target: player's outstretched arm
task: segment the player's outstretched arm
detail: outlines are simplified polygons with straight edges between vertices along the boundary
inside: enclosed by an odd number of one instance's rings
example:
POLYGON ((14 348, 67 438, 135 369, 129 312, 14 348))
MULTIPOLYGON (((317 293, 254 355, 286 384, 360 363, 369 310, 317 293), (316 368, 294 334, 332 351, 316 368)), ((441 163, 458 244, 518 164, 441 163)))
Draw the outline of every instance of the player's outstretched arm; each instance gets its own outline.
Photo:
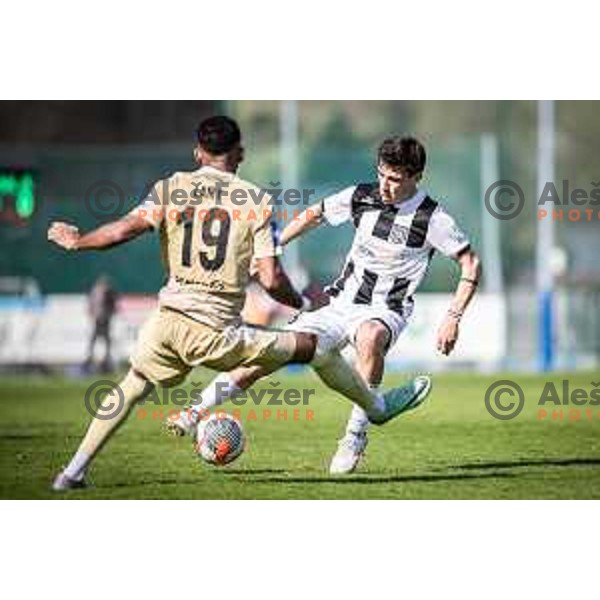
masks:
POLYGON ((304 234, 320 225, 323 221, 323 210, 322 203, 318 203, 309 208, 286 226, 282 232, 280 241, 282 246, 285 245, 294 239, 304 234))
POLYGON ((481 275, 481 266, 479 257, 472 249, 468 248, 456 256, 456 260, 459 264, 461 268, 461 278, 457 287, 453 301, 444 321, 442 324, 438 333, 437 344, 437 349, 445 355, 449 355, 454 348, 459 334, 459 324, 466 309, 475 294, 481 275))
POLYGON ((94 250, 107 249, 121 244, 137 237, 152 227, 150 223, 138 216, 130 214, 116 221, 111 222, 85 234, 81 234, 77 227, 63 222, 54 222, 50 225, 47 236, 48 240, 67 250, 94 250))

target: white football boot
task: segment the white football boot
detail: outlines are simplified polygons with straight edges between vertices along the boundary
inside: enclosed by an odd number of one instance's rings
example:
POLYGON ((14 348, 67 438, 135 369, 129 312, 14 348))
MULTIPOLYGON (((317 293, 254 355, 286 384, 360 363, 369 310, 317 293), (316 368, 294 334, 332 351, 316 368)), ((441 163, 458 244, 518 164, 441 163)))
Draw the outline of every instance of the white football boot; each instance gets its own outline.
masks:
POLYGON ((61 492, 66 491, 78 489, 83 489, 89 487, 85 479, 74 479, 67 476, 64 472, 60 472, 53 481, 52 488, 53 491, 61 492))
POLYGON ((367 433, 365 431, 360 433, 348 432, 340 441, 336 452, 331 461, 329 469, 330 474, 345 474, 352 473, 356 468, 360 460, 364 453, 368 443, 367 433))
MULTIPOLYGON (((386 410, 377 420, 370 419, 371 422, 380 425, 403 413, 416 408, 422 404, 430 393, 432 385, 431 378, 426 375, 420 375, 405 385, 395 388, 384 394, 386 410)), ((356 468, 365 451, 368 443, 367 431, 359 433, 349 432, 339 441, 338 449, 331 462, 329 470, 330 474, 345 474, 352 473, 356 468)))
POLYGON ((196 433, 197 423, 197 418, 195 419, 192 414, 191 407, 188 406, 179 411, 178 415, 174 418, 169 417, 165 423, 164 428, 167 434, 177 437, 183 437, 187 435, 194 437, 196 433))
POLYGON ((432 384, 431 378, 426 375, 419 375, 407 384, 390 390, 383 394, 385 405, 385 409, 381 414, 373 415, 369 415, 369 421, 373 424, 378 425, 382 425, 402 414, 416 408, 422 404, 428 396, 431 390, 432 384))

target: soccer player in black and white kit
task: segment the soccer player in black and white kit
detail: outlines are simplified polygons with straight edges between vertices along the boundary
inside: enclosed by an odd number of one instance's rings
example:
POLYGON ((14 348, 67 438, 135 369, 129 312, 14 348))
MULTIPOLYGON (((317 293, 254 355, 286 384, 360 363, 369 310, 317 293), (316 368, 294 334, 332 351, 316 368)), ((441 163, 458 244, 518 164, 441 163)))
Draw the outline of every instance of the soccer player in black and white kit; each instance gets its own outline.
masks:
MULTIPOLYGON (((406 326, 413 310, 414 295, 425 275, 433 255, 436 251, 457 261, 461 268, 461 277, 454 297, 437 335, 437 349, 447 356, 452 351, 458 338, 460 321, 476 289, 481 273, 480 262, 468 239, 442 205, 418 187, 426 164, 426 153, 422 143, 411 137, 390 137, 383 142, 378 151, 377 182, 354 185, 326 198, 313 210, 315 218, 301 218, 287 226, 282 235, 282 243, 286 244, 303 233, 323 223, 335 226, 351 221, 355 228, 355 237, 341 274, 328 290, 332 299, 330 305, 312 313, 303 313, 293 325, 294 329, 313 332, 340 345, 351 342, 356 348, 358 370, 370 386, 377 388, 382 380, 385 356, 406 326)), ((346 473, 354 470, 367 445, 368 418, 360 408, 355 406, 348 421, 345 434, 330 465, 331 473, 346 473)))
MULTIPOLYGON (((422 144, 414 138, 397 136, 386 139, 379 148, 377 163, 378 182, 354 185, 326 198, 306 211, 284 229, 281 238, 282 246, 324 223, 335 226, 351 221, 355 228, 355 237, 341 274, 327 290, 331 300, 330 304, 314 312, 301 312, 288 329, 317 334, 322 345, 339 349, 349 343, 355 346, 357 357, 357 370, 372 389, 377 390, 383 377, 385 356, 406 326, 413 309, 413 296, 425 275, 433 255, 437 251, 456 260, 461 268, 461 277, 455 295, 438 333, 437 348, 446 356, 452 351, 458 338, 460 321, 477 287, 481 273, 480 262, 465 235, 445 209, 418 186, 426 164, 426 153, 422 144)), ((336 474, 353 472, 367 446, 368 417, 363 410, 354 406, 345 431, 330 465, 330 472, 336 474)), ((216 385, 221 387, 220 401, 226 399, 233 381, 254 380, 261 376, 260 369, 251 367, 219 375, 204 393, 201 410, 214 406, 216 385)), ((429 393, 430 381, 428 377, 416 377, 406 390, 421 402, 429 393)))

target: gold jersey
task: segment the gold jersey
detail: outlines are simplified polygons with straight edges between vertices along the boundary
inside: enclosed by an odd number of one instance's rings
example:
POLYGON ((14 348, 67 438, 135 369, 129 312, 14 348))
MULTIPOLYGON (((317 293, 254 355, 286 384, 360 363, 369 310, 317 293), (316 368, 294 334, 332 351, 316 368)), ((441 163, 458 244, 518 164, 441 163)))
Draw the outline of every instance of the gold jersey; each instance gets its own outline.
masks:
POLYGON ((154 185, 149 195, 131 212, 151 223, 159 231, 162 259, 167 271, 167 282, 158 295, 160 305, 180 311, 197 321, 216 329, 221 329, 240 322, 252 258, 275 256, 276 252, 271 217, 272 209, 269 196, 265 191, 233 174, 210 167, 203 167, 193 172, 178 172, 154 185))

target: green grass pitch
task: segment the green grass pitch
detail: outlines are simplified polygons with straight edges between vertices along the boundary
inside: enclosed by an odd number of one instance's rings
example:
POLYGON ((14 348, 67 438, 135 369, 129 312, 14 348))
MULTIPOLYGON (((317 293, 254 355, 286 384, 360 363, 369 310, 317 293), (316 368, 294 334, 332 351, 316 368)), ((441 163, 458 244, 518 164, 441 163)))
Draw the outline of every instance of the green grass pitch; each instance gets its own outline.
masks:
MULTIPOLYGON (((553 409, 563 409, 563 420, 538 419, 538 402, 546 377, 517 375, 435 374, 432 394, 424 406, 380 428, 372 428, 367 457, 353 476, 329 477, 326 466, 344 426, 350 403, 325 389, 310 371, 277 374, 262 385, 279 380, 282 386, 317 390, 308 407, 298 407, 300 420, 293 421, 293 407, 251 406, 241 408, 248 441, 246 452, 232 465, 219 469, 204 464, 193 454, 190 440, 171 438, 162 433, 159 421, 151 419, 152 410, 169 411, 169 406, 146 405, 149 415, 141 420, 136 412, 99 455, 91 474, 93 489, 56 495, 48 489, 55 472, 70 459, 90 419, 83 405, 84 390, 93 380, 73 381, 58 378, 8 377, 0 378, 0 498, 44 498, 321 499, 389 498, 393 499, 600 498, 600 406, 546 406, 550 415, 553 409), (522 414, 510 421, 495 421, 484 407, 484 392, 495 380, 509 378, 520 383, 527 399, 522 414), (263 421, 263 409, 276 410, 288 410, 287 423, 273 417, 263 421), (579 421, 568 420, 569 410, 577 408, 582 412, 579 421), (306 409, 314 411, 314 420, 306 420, 306 409), (246 419, 254 409, 257 421, 246 419), (584 412, 591 409, 591 420, 584 412)), ((560 391, 560 381, 568 377, 571 386, 591 390, 592 373, 551 375, 560 391)), ((387 375, 386 386, 404 379, 402 375, 387 375)), ((193 380, 209 381, 210 373, 194 374, 193 380)))

